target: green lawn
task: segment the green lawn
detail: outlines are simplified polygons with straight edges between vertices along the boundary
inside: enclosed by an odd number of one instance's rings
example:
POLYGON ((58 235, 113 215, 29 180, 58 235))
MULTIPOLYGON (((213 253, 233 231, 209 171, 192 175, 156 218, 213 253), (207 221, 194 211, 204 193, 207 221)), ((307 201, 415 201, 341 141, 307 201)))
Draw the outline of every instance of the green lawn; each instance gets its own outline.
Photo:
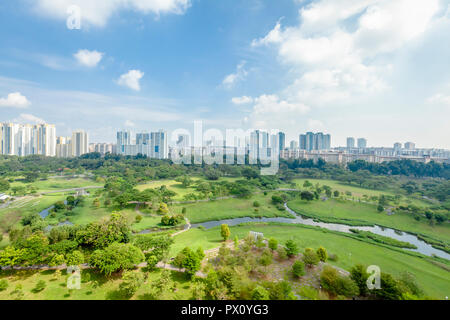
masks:
MULTIPOLYGON (((315 228, 298 225, 280 225, 262 224, 258 225, 245 225, 230 227, 232 240, 236 235, 241 239, 247 235, 249 231, 263 232, 266 238, 273 237, 283 243, 287 240, 292 239, 303 249, 307 247, 317 248, 322 245, 331 253, 336 254, 339 258, 337 262, 329 262, 348 271, 354 264, 361 263, 367 265, 378 265, 382 271, 397 275, 404 271, 411 272, 417 277, 417 281, 427 294, 436 298, 443 299, 450 294, 450 273, 422 258, 397 251, 384 247, 352 239, 345 236, 315 228)), ((192 229, 175 237, 175 242, 171 251, 172 257, 186 246, 194 248, 201 247, 205 250, 221 246, 222 240, 220 234, 220 228, 216 227, 208 230, 192 229)))
MULTIPOLYGON (((391 190, 376 190, 359 187, 353 185, 349 185, 339 181, 330 180, 322 179, 294 179, 293 182, 296 183, 299 188, 303 188, 303 183, 307 180, 314 185, 318 184, 321 186, 326 185, 332 188, 333 191, 338 190, 342 194, 348 191, 352 193, 352 197, 361 198, 365 195, 369 196, 368 197, 385 195, 394 196, 396 193, 391 190)), ((400 202, 403 205, 414 205, 422 207, 427 207, 430 205, 428 202, 418 199, 403 196, 400 202)))
MULTIPOLYGON (((115 276, 105 277, 95 272, 87 270, 82 272, 82 279, 88 272, 90 275, 90 281, 81 284, 81 290, 72 290, 70 296, 66 284, 67 275, 63 269, 61 278, 54 280, 54 271, 44 271, 40 272, 32 271, 16 271, 12 272, 6 271, 0 272, 0 279, 7 279, 9 286, 6 291, 0 291, 0 300, 11 300, 16 296, 11 294, 19 283, 23 286, 24 300, 111 300, 124 299, 118 289, 121 282, 120 277, 115 276), (39 280, 44 280, 47 286, 42 292, 33 292, 33 290, 39 280), (99 286, 94 288, 94 281, 98 282, 99 286)), ((189 284, 184 275, 176 272, 172 272, 172 278, 177 286, 177 293, 169 293, 168 299, 188 299, 191 297, 189 284)), ((157 270, 148 274, 148 280, 137 292, 131 299, 134 300, 139 300, 148 298, 152 282, 159 278, 161 270, 157 270)), ((142 272, 142 270, 137 270, 134 272, 142 272)))
POLYGON ((190 204, 173 205, 171 208, 175 213, 181 213, 183 206, 188 210, 186 214, 191 223, 197 223, 209 221, 245 217, 283 217, 292 218, 292 215, 285 211, 278 210, 271 202, 271 195, 270 193, 266 196, 260 194, 256 194, 250 199, 243 199, 233 198, 229 199, 205 202, 201 202, 190 204), (253 204, 255 201, 259 201, 260 207, 254 207, 253 204))
POLYGON ((15 186, 26 186, 30 185, 36 187, 38 192, 42 192, 60 190, 76 188, 84 187, 89 186, 103 186, 105 183, 100 183, 93 181, 95 180, 80 178, 53 178, 46 180, 41 180, 31 183, 25 183, 20 181, 16 181, 11 184, 11 188, 15 186))
POLYGON ((317 218, 329 222, 337 222, 356 225, 360 222, 365 223, 369 223, 392 228, 399 230, 415 233, 419 233, 450 243, 450 224, 448 223, 441 225, 430 226, 427 220, 423 217, 420 221, 416 221, 411 215, 401 212, 388 216, 386 212, 381 213, 377 212, 375 205, 350 201, 332 199, 325 201, 316 201, 308 202, 298 199, 289 202, 288 205, 291 209, 306 216, 317 218))

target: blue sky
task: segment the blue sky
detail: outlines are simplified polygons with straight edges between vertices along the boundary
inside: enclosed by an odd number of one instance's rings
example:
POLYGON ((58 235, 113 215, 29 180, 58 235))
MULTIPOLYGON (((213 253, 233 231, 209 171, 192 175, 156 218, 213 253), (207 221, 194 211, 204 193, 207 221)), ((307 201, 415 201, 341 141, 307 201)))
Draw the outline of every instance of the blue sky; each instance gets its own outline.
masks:
POLYGON ((323 131, 332 134, 332 146, 344 145, 346 136, 366 137, 370 146, 389 146, 396 142, 415 141, 419 147, 450 148, 450 13, 448 0, 276 0, 158 0, 17 0, 0 2, 0 121, 41 122, 55 123, 58 135, 67 135, 74 129, 87 129, 93 142, 114 141, 115 131, 122 128, 135 131, 185 128, 192 131, 194 120, 203 120, 206 128, 249 128, 278 129, 286 131, 289 140, 308 130, 323 131), (67 29, 68 7, 74 3, 81 9, 81 29, 67 29))

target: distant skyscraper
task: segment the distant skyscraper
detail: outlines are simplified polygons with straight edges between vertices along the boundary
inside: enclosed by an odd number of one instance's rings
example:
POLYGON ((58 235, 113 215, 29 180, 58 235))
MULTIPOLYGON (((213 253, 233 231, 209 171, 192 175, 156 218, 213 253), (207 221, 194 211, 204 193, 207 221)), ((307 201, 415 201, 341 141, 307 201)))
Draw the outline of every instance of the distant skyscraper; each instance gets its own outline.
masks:
POLYGON ((348 137, 347 140, 347 148, 349 148, 350 149, 355 147, 355 138, 351 137, 348 137))
POLYGON ((279 149, 280 151, 285 149, 286 147, 286 140, 285 133, 281 132, 278 133, 279 145, 279 149))
POLYGON ((331 135, 329 134, 328 134, 324 135, 323 149, 324 148, 326 150, 330 150, 331 148, 331 135))
POLYGON ((71 146, 72 144, 72 156, 74 157, 78 157, 84 154, 89 153, 89 142, 88 135, 85 131, 79 130, 81 131, 76 131, 72 133, 71 146))
POLYGON ((308 150, 306 149, 307 143, 307 136, 305 134, 301 134, 299 137, 299 148, 302 150, 308 150))
POLYGON ((405 145, 405 149, 410 150, 414 150, 415 148, 415 143, 411 142, 406 142, 405 145))
POLYGON ((124 146, 127 145, 131 145, 131 133, 128 131, 119 131, 121 132, 117 132, 117 150, 119 153, 123 153, 125 148, 124 146))
POLYGON ((366 148, 367 146, 367 140, 364 138, 360 138, 357 140, 357 144, 358 148, 366 148))
POLYGON ((139 145, 149 145, 150 143, 150 134, 148 133, 137 133, 136 136, 136 144, 139 145))
POLYGON ((151 133, 150 136, 151 141, 150 142, 150 156, 151 158, 162 159, 167 159, 168 157, 168 143, 167 132, 160 130, 161 131, 151 133))
POLYGON ((402 143, 395 143, 394 146, 394 150, 398 150, 402 149, 402 143))
POLYGON ((298 149, 299 145, 298 141, 292 140, 290 143, 290 149, 293 150, 298 149))
POLYGON ((57 137, 56 142, 56 157, 61 158, 67 158, 72 157, 72 153, 71 138, 69 137, 57 137))
POLYGON ((312 132, 307 132, 306 135, 306 146, 305 150, 306 150, 310 151, 314 149, 316 139, 314 133, 312 132))

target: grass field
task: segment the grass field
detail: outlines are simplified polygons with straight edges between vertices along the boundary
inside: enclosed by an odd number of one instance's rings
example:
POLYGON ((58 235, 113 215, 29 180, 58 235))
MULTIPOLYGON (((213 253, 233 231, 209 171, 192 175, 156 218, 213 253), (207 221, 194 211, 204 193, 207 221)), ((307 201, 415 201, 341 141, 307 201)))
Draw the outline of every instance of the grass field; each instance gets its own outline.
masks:
MULTIPOLYGON (((315 228, 298 225, 279 225, 261 224, 259 225, 246 225, 231 227, 231 239, 237 236, 241 239, 247 235, 249 231, 262 232, 266 238, 273 237, 283 243, 287 240, 292 239, 303 249, 307 247, 317 248, 322 245, 331 253, 336 254, 339 258, 337 262, 329 262, 334 265, 349 270, 354 264, 361 263, 367 265, 378 265, 382 271, 397 275, 404 271, 409 271, 417 277, 418 282, 428 295, 439 299, 443 299, 450 294, 450 273, 422 258, 389 249, 385 247, 354 240, 345 236, 325 231, 315 228)), ((220 228, 216 227, 208 230, 192 229, 175 237, 175 241, 170 254, 175 255, 186 246, 193 248, 201 247, 205 250, 220 246, 222 241, 220 234, 220 228)))
MULTIPOLYGON (((376 190, 368 189, 346 184, 341 182, 332 180, 310 179, 294 179, 293 182, 297 184, 299 188, 303 188, 303 183, 307 180, 314 185, 318 184, 321 186, 326 185, 330 187, 334 190, 338 190, 341 194, 347 191, 351 192, 353 197, 357 198, 361 198, 365 195, 369 196, 367 197, 386 195, 393 196, 396 194, 391 190, 376 190)), ((404 205, 415 205, 421 207, 426 207, 430 205, 428 202, 419 199, 415 199, 410 197, 402 197, 400 203, 404 205)))
MULTIPOLYGON (((151 188, 158 188, 164 185, 170 190, 178 194, 173 198, 176 202, 184 199, 183 198, 186 194, 193 193, 197 194, 196 190, 192 185, 186 188, 180 183, 174 180, 157 180, 159 181, 154 181, 136 186, 136 188, 140 191, 151 188)), ((229 181, 231 182, 237 180, 237 178, 226 177, 222 177, 217 181, 229 181)), ((191 177, 193 182, 206 181, 204 178, 195 177, 191 177)))
POLYGON ((266 196, 260 194, 256 194, 250 199, 243 199, 233 198, 229 199, 189 204, 175 205, 171 207, 175 213, 181 213, 183 206, 188 210, 186 214, 191 223, 198 223, 207 221, 229 219, 243 217, 283 217, 292 218, 292 215, 285 211, 278 210, 271 202, 271 192, 266 196), (252 204, 256 201, 260 203, 260 207, 255 208, 252 204), (259 211, 255 211, 256 208, 259 211))
POLYGON ((378 213, 375 205, 350 201, 332 199, 325 201, 317 201, 307 202, 299 199, 288 202, 288 205, 291 209, 303 215, 329 222, 334 222, 358 225, 358 221, 365 223, 370 223, 392 228, 399 230, 415 233, 419 233, 450 243, 450 224, 446 223, 442 225, 431 226, 424 217, 418 222, 409 214, 401 212, 388 216, 386 212, 378 213))
POLYGON ((80 178, 51 178, 47 180, 41 180, 31 183, 25 183, 20 181, 16 181, 11 184, 11 188, 15 186, 26 186, 30 185, 35 187, 39 193, 40 192, 52 191, 68 189, 84 187, 89 186, 103 186, 105 183, 100 183, 93 181, 95 180, 80 178))
MULTIPOLYGON (((44 271, 40 272, 32 271, 16 271, 12 274, 7 271, 0 272, 0 280, 5 279, 9 282, 9 287, 5 290, 0 292, 0 300, 11 300, 15 298, 15 294, 11 294, 14 290, 17 284, 22 284, 23 300, 111 300, 124 299, 119 290, 119 286, 121 282, 120 277, 114 276, 107 278, 95 272, 88 270, 82 271, 81 279, 89 274, 90 281, 81 284, 81 290, 72 290, 70 295, 66 285, 67 275, 64 269, 60 278, 54 279, 54 271, 44 271), (36 292, 33 290, 39 280, 45 281, 47 286, 42 292, 36 292), (98 288, 93 284, 98 282, 98 288)), ((190 299, 190 286, 184 275, 176 272, 172 272, 172 278, 176 284, 177 289, 176 293, 169 293, 167 299, 190 299)), ((143 300, 148 299, 152 282, 159 278, 161 270, 148 273, 148 280, 136 293, 131 299, 134 300, 143 300)), ((142 272, 142 270, 137 270, 134 272, 142 272)))

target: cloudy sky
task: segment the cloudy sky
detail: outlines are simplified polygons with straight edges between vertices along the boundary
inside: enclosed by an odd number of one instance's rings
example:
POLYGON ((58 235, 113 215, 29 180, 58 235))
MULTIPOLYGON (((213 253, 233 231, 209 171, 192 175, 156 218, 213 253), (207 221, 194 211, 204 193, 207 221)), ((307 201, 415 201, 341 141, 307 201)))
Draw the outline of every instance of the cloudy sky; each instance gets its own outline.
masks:
POLYGON ((346 136, 367 137, 369 146, 390 146, 395 142, 413 141, 420 147, 450 148, 450 0, 147 0, 5 0, 0 3, 0 121, 14 121, 26 123, 45 122, 56 124, 58 135, 67 135, 74 129, 87 129, 93 142, 113 142, 116 129, 127 129, 135 131, 185 128, 192 131, 194 120, 202 120, 207 128, 244 128, 279 129, 287 132, 288 140, 297 139, 298 134, 311 130, 331 133, 333 146, 344 145, 346 136))

